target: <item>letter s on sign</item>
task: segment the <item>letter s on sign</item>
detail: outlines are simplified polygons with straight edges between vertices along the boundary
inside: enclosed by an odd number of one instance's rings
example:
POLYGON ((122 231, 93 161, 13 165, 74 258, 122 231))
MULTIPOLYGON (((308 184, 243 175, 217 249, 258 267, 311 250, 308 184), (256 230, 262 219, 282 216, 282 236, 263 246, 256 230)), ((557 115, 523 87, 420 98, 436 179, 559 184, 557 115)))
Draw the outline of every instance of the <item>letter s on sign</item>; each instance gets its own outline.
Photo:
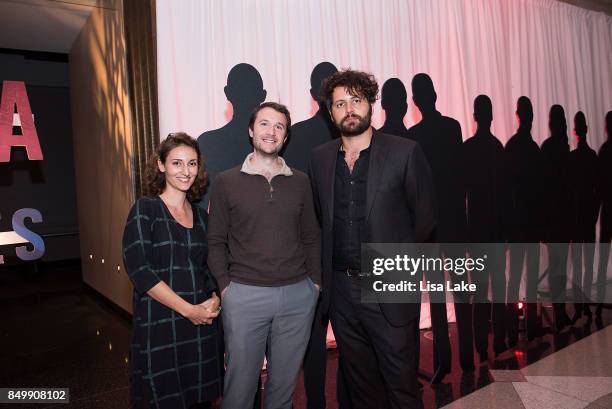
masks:
POLYGON ((26 246, 20 246, 16 247, 16 253, 19 258, 24 261, 29 261, 39 259, 44 255, 45 249, 43 238, 25 227, 24 222, 26 218, 30 218, 33 223, 39 223, 43 221, 41 213, 37 210, 32 208, 21 208, 13 214, 12 221, 13 230, 20 236, 31 243, 34 247, 32 251, 28 251, 26 246))

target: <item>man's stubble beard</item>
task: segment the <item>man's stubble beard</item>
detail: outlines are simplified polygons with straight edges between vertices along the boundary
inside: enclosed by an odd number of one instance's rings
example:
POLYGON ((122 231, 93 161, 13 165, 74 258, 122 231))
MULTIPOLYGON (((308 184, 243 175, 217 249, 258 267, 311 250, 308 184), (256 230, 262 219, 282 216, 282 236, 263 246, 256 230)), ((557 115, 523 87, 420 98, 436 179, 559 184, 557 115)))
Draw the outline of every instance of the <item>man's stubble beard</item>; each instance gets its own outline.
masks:
POLYGON ((340 124, 334 122, 337 128, 343 136, 350 137, 356 136, 360 135, 369 129, 371 125, 372 108, 371 104, 364 118, 356 114, 352 114, 351 117, 358 118, 358 122, 355 126, 350 128, 344 126, 344 122, 350 117, 345 116, 341 121, 340 124))

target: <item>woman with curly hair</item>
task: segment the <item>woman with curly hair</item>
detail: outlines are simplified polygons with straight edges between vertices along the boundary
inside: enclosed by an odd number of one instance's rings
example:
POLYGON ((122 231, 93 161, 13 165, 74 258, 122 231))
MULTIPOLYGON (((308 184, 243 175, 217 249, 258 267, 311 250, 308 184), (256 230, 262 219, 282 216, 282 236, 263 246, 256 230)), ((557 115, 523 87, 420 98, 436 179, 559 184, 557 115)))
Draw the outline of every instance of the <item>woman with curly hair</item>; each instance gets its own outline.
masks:
POLYGON ((136 201, 128 216, 123 238, 123 258, 128 275, 134 285, 133 304, 133 331, 131 349, 131 380, 132 408, 207 408, 223 391, 222 334, 217 318, 220 308, 217 286, 206 265, 207 251, 207 213, 192 203, 202 196, 206 183, 206 175, 197 141, 184 133, 175 133, 169 135, 160 145, 148 164, 146 195, 136 201))

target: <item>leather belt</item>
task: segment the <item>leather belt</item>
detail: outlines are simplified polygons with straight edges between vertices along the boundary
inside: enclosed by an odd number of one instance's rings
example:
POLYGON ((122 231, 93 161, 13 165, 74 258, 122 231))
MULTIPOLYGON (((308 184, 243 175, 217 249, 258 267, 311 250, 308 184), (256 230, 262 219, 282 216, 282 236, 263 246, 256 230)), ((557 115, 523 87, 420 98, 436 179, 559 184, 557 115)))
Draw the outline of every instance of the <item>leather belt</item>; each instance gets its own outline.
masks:
POLYGON ((345 273, 347 277, 354 279, 360 279, 370 277, 371 275, 370 273, 362 272, 361 271, 357 269, 353 269, 349 267, 343 272, 345 273))

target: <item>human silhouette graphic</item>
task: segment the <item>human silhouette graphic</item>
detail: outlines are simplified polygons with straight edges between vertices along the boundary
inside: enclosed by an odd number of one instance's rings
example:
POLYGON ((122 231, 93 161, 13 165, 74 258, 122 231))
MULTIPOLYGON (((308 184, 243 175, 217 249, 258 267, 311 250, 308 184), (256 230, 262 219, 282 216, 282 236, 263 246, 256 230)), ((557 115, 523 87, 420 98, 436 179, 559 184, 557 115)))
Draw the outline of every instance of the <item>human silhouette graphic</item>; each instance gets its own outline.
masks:
MULTIPOLYGON (((315 147, 337 137, 337 131, 330 119, 328 110, 320 95, 321 85, 325 79, 338 71, 336 67, 330 62, 321 62, 313 68, 310 79, 310 94, 318 106, 318 111, 310 118, 292 125, 290 136, 283 154, 288 165, 302 171, 307 172, 310 153, 315 147)), ((309 343, 304 358, 303 368, 304 384, 308 409, 326 408, 325 400, 327 332, 329 316, 320 312, 320 300, 316 310, 309 343)), ((336 394, 340 407, 347 407, 349 401, 344 388, 343 376, 339 364, 336 379, 336 394)))
MULTIPOLYGON (((248 132, 248 124, 250 115, 254 108, 265 100, 266 94, 261 76, 257 69, 247 63, 241 63, 234 66, 228 73, 227 84, 224 88, 225 95, 233 108, 233 115, 230 121, 221 128, 205 132, 199 136, 198 141, 210 182, 221 172, 242 163, 246 155, 250 153, 252 149, 248 132)), ((207 206, 208 195, 202 200, 201 205, 207 206)))
POLYGON ((602 304, 605 298, 607 271, 610 249, 610 243, 612 235, 612 144, 610 135, 612 134, 612 111, 608 111, 605 118, 605 131, 607 135, 607 139, 601 147, 598 154, 599 170, 599 189, 602 202, 601 208, 600 229, 599 259, 597 281, 597 300, 598 304, 596 312, 598 319, 601 319, 602 309, 602 304))
POLYGON ((383 126, 378 130, 385 133, 403 137, 408 137, 408 131, 404 124, 403 120, 407 112, 408 105, 407 102, 407 91, 402 81, 397 78, 389 78, 383 85, 381 93, 381 106, 385 113, 385 121, 383 126))
POLYGON ((328 77, 337 72, 337 68, 330 62, 322 62, 315 66, 311 74, 310 82, 311 86, 310 93, 312 97, 317 103, 319 108, 315 114, 309 119, 294 124, 291 128, 291 133, 286 147, 283 156, 289 166, 300 170, 306 172, 310 153, 313 148, 332 139, 336 136, 337 132, 335 128, 331 122, 327 108, 319 95, 322 82, 328 77))
MULTIPOLYGON (((422 114, 422 120, 408 130, 408 137, 419 143, 431 167, 434 185, 437 208, 436 241, 440 243, 461 243, 466 241, 466 217, 464 191, 462 186, 461 167, 462 138, 460 124, 454 119, 444 116, 436 110, 437 97, 432 80, 427 74, 421 73, 414 76, 411 84, 414 103, 422 114)), ((434 364, 435 372, 431 383, 439 383, 451 369, 451 353, 446 312, 445 297, 444 292, 430 292, 431 323, 434 336, 434 364)), ((460 362, 464 372, 474 370, 471 306, 467 301, 454 303, 459 337, 460 362)), ((446 257, 465 257, 457 246, 447 246, 441 250, 446 257)), ((430 274, 429 280, 441 284, 444 280, 443 275, 430 274)), ((450 275, 454 280, 460 277, 450 271, 450 275)))
POLYGON ((530 99, 524 95, 517 99, 516 115, 519 123, 518 131, 510 138, 505 147, 506 189, 505 223, 510 252, 510 267, 507 290, 507 320, 508 346, 513 347, 518 343, 519 322, 518 307, 520 283, 524 264, 526 264, 526 326, 528 339, 533 339, 540 334, 537 325, 537 291, 539 275, 540 247, 539 243, 542 237, 542 197, 541 192, 543 180, 542 158, 540 148, 532 138, 533 108, 530 99))
POLYGON ((491 132, 491 124, 493 119, 492 102, 487 95, 478 95, 474 101, 474 119, 478 125, 474 136, 465 141, 463 146, 464 182, 466 196, 468 240, 471 244, 470 251, 473 258, 487 256, 486 271, 472 271, 472 282, 476 284, 476 291, 474 295, 473 318, 473 326, 475 345, 481 362, 488 361, 488 334, 489 318, 492 322, 494 350, 497 354, 507 349, 505 342, 506 289, 505 268, 505 254, 500 243, 505 241, 503 218, 504 149, 502 144, 491 132), (488 305, 489 280, 491 281, 493 308, 488 305))
POLYGON ((544 181, 543 191, 544 195, 544 240, 548 249, 548 267, 546 271, 549 281, 551 298, 553 305, 555 328, 558 334, 565 329, 571 322, 565 311, 567 271, 568 244, 571 239, 571 224, 567 222, 571 215, 571 198, 568 181, 570 165, 569 160, 569 148, 565 113, 562 105, 553 105, 550 110, 549 121, 550 137, 543 142, 541 149, 543 159, 544 181))
MULTIPOLYGON (((337 137, 337 130, 331 121, 328 110, 320 94, 321 86, 324 80, 338 71, 334 64, 328 62, 321 62, 313 68, 310 79, 311 88, 310 95, 317 102, 318 110, 311 118, 294 124, 291 128, 291 134, 283 155, 289 166, 307 172, 308 163, 311 151, 317 146, 337 137)), ((316 310, 309 343, 304 358, 303 368, 304 384, 308 409, 322 409, 326 407, 325 389, 326 379, 327 331, 329 320, 329 315, 320 313, 320 299, 316 310)), ((346 393, 341 366, 339 362, 336 377, 336 394, 340 407, 349 408, 350 401, 346 393)))
POLYGON ((577 322, 585 313, 589 318, 593 315, 588 305, 591 300, 591 289, 592 285, 595 243, 595 231, 600 203, 598 188, 598 158, 594 150, 590 148, 587 142, 587 135, 588 129, 584 112, 578 111, 574 118, 574 132, 578 140, 577 148, 570 152, 570 188, 572 199, 572 234, 571 238, 572 270, 572 287, 574 300, 575 312, 571 323, 577 322))

